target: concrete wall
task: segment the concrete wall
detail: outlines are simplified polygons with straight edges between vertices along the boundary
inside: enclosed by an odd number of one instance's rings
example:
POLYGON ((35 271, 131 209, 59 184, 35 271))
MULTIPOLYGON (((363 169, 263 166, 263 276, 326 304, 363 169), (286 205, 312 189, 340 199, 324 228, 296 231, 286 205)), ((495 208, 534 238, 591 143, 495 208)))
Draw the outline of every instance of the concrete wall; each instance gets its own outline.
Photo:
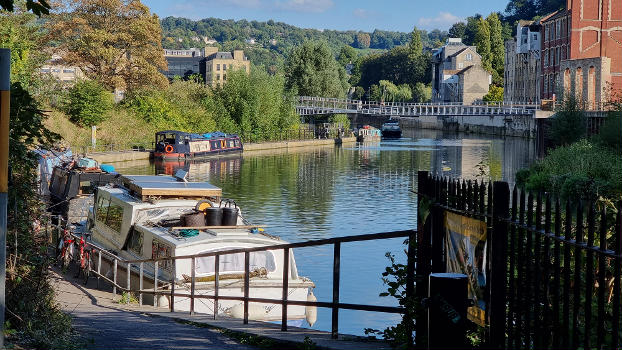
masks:
POLYGON ((534 138, 536 134, 535 120, 531 115, 523 116, 421 116, 416 118, 404 117, 400 118, 400 126, 407 127, 425 129, 433 129, 460 132, 466 132, 497 135, 502 136, 512 136, 530 138, 534 138))

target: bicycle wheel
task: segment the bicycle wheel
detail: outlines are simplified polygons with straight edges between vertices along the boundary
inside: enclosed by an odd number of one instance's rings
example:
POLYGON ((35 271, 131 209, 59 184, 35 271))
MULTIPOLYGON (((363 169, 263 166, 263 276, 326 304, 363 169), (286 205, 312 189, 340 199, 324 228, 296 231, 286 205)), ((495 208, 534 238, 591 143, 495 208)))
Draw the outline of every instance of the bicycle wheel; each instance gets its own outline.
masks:
POLYGON ((91 265, 90 251, 89 253, 88 251, 84 253, 85 263, 85 265, 83 271, 84 285, 87 285, 89 277, 90 277, 91 265))

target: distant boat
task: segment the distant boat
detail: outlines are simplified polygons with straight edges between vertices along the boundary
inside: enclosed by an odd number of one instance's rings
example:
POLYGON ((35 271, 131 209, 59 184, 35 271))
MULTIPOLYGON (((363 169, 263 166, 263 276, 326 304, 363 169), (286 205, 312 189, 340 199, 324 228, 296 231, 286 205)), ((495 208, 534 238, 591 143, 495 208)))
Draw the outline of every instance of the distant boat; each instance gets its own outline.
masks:
POLYGON ((244 148, 238 135, 234 134, 227 134, 219 132, 200 134, 171 130, 156 132, 154 158, 169 159, 190 159, 215 155, 226 153, 241 152, 244 148))
POLYGON ((389 121, 383 124, 382 123, 381 132, 383 138, 401 138, 402 134, 402 131, 399 125, 399 121, 389 120, 389 121))
POLYGON ((367 142, 380 141, 381 137, 381 135, 380 130, 369 125, 364 125, 364 126, 358 129, 355 133, 357 142, 367 142))

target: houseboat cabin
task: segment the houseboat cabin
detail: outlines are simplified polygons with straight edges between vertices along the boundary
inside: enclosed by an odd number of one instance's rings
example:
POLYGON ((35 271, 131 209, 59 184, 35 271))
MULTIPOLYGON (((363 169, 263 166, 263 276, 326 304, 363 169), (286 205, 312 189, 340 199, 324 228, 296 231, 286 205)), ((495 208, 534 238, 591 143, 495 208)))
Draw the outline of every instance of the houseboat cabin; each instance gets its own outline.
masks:
POLYGON ((219 132, 200 134, 187 133, 181 131, 169 130, 157 132, 155 138, 155 144, 154 157, 165 159, 191 159, 197 157, 202 157, 226 153, 239 152, 243 151, 243 146, 238 135, 219 132))

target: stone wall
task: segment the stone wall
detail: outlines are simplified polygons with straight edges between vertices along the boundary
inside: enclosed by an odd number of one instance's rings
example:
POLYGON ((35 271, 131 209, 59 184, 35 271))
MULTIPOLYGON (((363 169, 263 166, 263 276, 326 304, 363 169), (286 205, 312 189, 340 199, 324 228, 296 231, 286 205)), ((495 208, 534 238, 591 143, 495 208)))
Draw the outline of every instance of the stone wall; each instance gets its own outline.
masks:
POLYGON ((400 125, 403 127, 408 127, 424 129, 431 129, 460 132, 499 135, 497 136, 510 136, 530 138, 534 138, 536 134, 536 125, 533 116, 529 115, 501 116, 423 116, 415 118, 404 117, 400 118, 400 125))

